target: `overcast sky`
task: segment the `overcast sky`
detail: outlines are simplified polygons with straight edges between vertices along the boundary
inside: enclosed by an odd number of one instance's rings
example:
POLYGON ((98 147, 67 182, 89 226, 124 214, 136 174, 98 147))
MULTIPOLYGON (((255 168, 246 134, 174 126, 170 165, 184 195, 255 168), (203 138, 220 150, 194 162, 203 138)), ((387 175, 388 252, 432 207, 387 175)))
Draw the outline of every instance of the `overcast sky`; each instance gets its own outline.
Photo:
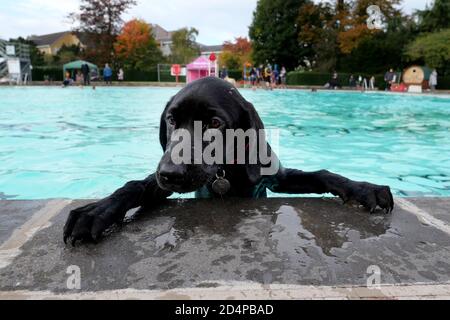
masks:
MULTIPOLYGON (((181 27, 190 26, 196 27, 200 32, 198 39, 200 43, 209 45, 220 44, 227 40, 231 40, 238 36, 247 36, 253 13, 256 6, 257 0, 138 0, 138 5, 129 11, 124 18, 129 19, 135 17, 144 19, 149 22, 156 23, 169 30, 173 30, 181 27)), ((20 36, 26 37, 32 34, 45 34, 68 30, 72 27, 66 17, 68 13, 77 10, 79 4, 79 0, 0 0, 0 38, 8 39, 20 36)), ((404 0, 403 6, 406 12, 410 12, 416 9, 422 9, 432 0, 404 0)))

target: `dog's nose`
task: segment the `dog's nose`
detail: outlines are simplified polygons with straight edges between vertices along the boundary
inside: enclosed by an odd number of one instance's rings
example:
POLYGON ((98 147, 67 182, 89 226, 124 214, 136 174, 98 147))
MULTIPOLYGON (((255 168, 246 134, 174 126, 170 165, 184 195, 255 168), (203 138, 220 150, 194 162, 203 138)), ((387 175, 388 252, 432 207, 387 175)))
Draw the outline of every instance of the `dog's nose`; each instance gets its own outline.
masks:
POLYGON ((183 166, 170 164, 162 164, 160 167, 159 171, 159 175, 162 181, 167 182, 165 183, 177 184, 183 182, 185 174, 185 169, 184 171, 183 166))

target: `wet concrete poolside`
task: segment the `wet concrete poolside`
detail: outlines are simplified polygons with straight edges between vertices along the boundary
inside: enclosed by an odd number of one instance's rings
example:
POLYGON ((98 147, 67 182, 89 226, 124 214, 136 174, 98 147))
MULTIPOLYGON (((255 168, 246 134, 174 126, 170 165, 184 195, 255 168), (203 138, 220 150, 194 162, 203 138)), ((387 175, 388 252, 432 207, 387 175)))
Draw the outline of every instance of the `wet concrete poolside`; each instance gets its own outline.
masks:
POLYGON ((110 231, 99 244, 83 244, 73 248, 62 243, 62 228, 70 210, 88 202, 63 200, 41 201, 0 201, 0 298, 167 298, 315 298, 450 297, 450 198, 397 199, 397 206, 392 215, 378 214, 370 215, 361 209, 342 205, 335 199, 288 198, 259 200, 174 200, 151 212, 140 212, 129 218, 125 224, 110 231), (68 266, 79 266, 81 273, 81 290, 67 289, 68 266), (370 266, 378 267, 381 273, 382 288, 374 291, 366 289, 370 266))

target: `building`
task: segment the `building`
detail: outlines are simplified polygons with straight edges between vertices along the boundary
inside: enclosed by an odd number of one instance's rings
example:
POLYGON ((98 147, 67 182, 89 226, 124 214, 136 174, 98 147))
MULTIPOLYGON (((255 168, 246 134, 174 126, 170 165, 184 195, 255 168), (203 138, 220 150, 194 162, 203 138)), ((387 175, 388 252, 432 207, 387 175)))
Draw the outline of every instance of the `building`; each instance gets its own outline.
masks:
MULTIPOLYGON (((168 31, 157 24, 150 24, 154 38, 158 43, 161 50, 164 56, 168 56, 171 54, 172 36, 175 31, 168 31)), ((198 43, 202 56, 209 57, 211 53, 215 53, 217 57, 223 50, 223 45, 215 45, 209 46, 198 43)))
POLYGON ((211 46, 199 44, 200 49, 202 57, 203 56, 208 57, 213 53, 215 54, 218 59, 220 57, 218 56, 222 53, 223 49, 223 45, 209 45, 211 46))
POLYGON ((161 27, 160 25, 156 24, 150 24, 154 38, 158 42, 160 49, 162 52, 164 56, 168 56, 171 54, 172 36, 173 31, 168 31, 161 27))
POLYGON ((27 39, 34 42, 38 49, 43 53, 49 55, 56 55, 63 45, 67 46, 78 45, 83 46, 80 40, 76 35, 76 34, 70 31, 61 32, 44 35, 38 36, 33 35, 27 39))
MULTIPOLYGON (((82 35, 70 31, 61 32, 37 36, 35 35, 28 37, 28 40, 33 41, 41 52, 48 55, 55 55, 58 53, 62 46, 80 45, 82 48, 86 48, 86 39, 83 40, 82 35)), ((153 35, 158 44, 164 56, 170 56, 171 53, 172 37, 174 31, 168 31, 159 25, 157 24, 150 24, 153 35)), ((223 49, 223 45, 215 45, 209 46, 198 43, 201 53, 200 55, 209 57, 211 53, 215 53, 217 58, 223 49)))

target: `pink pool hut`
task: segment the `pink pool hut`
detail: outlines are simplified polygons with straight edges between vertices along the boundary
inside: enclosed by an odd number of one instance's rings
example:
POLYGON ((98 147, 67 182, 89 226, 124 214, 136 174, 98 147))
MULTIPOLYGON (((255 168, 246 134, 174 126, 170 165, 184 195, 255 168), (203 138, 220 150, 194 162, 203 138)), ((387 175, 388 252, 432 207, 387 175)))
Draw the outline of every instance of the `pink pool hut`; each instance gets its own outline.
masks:
POLYGON ((186 70, 187 68, 187 83, 206 77, 210 76, 215 74, 215 64, 210 61, 207 57, 201 56, 195 60, 191 63, 187 65, 186 70))

